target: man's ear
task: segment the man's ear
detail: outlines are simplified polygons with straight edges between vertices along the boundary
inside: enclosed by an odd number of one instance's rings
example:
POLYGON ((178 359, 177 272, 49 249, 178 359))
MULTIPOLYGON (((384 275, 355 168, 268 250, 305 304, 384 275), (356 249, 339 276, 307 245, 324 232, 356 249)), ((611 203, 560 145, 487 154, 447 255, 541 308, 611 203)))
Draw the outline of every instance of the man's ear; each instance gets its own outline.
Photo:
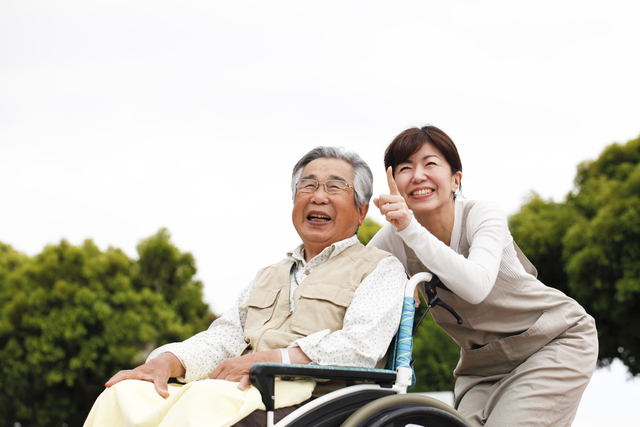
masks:
POLYGON ((365 219, 368 212, 369 207, 369 203, 362 205, 357 208, 359 213, 359 226, 361 226, 363 224, 364 220, 365 219))

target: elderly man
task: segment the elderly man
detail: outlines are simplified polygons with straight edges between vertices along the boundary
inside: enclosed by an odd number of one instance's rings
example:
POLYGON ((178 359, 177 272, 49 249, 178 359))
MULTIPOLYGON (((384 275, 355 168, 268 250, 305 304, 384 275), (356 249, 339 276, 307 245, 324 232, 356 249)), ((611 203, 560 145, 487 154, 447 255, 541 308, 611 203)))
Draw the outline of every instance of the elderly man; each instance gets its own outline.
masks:
MULTIPOLYGON (((356 234, 367 213, 372 191, 372 174, 366 163, 356 154, 329 147, 317 147, 305 155, 294 167, 292 178, 293 206, 292 221, 303 242, 280 262, 259 271, 252 282, 241 292, 235 307, 213 322, 209 329, 183 342, 165 345, 152 352, 146 363, 132 370, 119 372, 106 383, 107 389, 97 401, 85 425, 99 425, 108 417, 111 426, 134 421, 138 425, 198 425, 199 418, 215 425, 230 425, 242 419, 237 425, 259 425, 265 418, 263 411, 253 411, 261 406, 256 389, 249 386, 249 370, 254 363, 266 362, 373 367, 382 359, 399 324, 406 275, 402 264, 387 252, 359 244, 356 234), (169 378, 177 378, 185 386, 167 385, 169 378), (231 403, 229 395, 239 394, 237 399, 231 403), (137 395, 146 393, 144 400, 137 395)), ((311 396, 314 384, 309 382, 294 382, 296 389, 276 391, 276 421, 292 411, 311 396)))

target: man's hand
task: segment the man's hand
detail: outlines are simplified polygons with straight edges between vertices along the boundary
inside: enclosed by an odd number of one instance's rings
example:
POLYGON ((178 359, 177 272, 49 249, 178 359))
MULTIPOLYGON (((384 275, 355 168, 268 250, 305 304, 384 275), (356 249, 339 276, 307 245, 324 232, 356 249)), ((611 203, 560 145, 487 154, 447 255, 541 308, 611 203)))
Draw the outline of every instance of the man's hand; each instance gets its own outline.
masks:
MULTIPOLYGON (((279 349, 252 353, 238 357, 226 359, 211 372, 210 379, 221 379, 235 382, 239 382, 238 389, 245 390, 250 384, 249 372, 253 364, 269 362, 274 363, 281 363, 282 359, 279 349)), ((311 361, 299 347, 293 347, 286 349, 289 353, 292 364, 307 364, 311 361)))
POLYGON ((386 195, 380 195, 379 198, 374 198, 374 203, 379 209, 381 214, 385 216, 386 220, 396 227, 400 231, 406 228, 411 223, 412 217, 411 212, 407 206, 406 202, 402 196, 401 196, 393 177, 392 169, 390 166, 387 170, 387 177, 390 194, 386 195))
POLYGON ((153 382, 158 394, 164 398, 169 397, 168 386, 167 386, 169 378, 184 376, 185 372, 184 368, 178 358, 171 353, 167 352, 155 358, 147 363, 140 366, 132 370, 124 370, 119 372, 110 379, 104 386, 110 387, 121 381, 128 379, 135 379, 153 382))
POLYGON ((265 352, 253 353, 242 356, 226 359, 213 370, 210 375, 210 379, 220 379, 235 382, 240 382, 237 389, 245 390, 250 383, 249 372, 254 363, 271 362, 279 363, 280 359, 268 360, 270 355, 264 353, 274 353, 272 357, 278 357, 280 356, 273 351, 269 351, 265 352))

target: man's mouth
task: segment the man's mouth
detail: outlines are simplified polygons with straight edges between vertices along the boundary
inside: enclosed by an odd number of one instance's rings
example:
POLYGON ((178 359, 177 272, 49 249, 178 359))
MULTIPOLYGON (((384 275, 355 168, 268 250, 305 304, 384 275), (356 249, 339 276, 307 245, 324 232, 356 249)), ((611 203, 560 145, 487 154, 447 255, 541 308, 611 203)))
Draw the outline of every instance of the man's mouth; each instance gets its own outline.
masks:
POLYGON ((431 189, 419 189, 421 190, 417 190, 411 193, 412 196, 416 196, 429 194, 433 192, 435 190, 431 189))
POLYGON ((307 220, 315 222, 327 222, 331 220, 332 219, 328 216, 323 214, 316 213, 312 213, 307 216, 307 220))

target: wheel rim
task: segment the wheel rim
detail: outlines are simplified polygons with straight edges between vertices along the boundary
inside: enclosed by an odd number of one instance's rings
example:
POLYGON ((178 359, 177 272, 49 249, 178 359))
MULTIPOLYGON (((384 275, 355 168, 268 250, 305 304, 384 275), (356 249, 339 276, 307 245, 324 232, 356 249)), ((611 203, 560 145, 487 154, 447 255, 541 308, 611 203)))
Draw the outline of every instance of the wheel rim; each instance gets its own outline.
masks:
POLYGON ((376 420, 374 420, 368 425, 369 427, 404 426, 410 425, 414 426, 435 427, 455 427, 466 426, 466 423, 462 422, 459 418, 447 412, 440 409, 428 406, 422 406, 418 407, 412 406, 406 406, 393 409, 386 413, 376 420))

